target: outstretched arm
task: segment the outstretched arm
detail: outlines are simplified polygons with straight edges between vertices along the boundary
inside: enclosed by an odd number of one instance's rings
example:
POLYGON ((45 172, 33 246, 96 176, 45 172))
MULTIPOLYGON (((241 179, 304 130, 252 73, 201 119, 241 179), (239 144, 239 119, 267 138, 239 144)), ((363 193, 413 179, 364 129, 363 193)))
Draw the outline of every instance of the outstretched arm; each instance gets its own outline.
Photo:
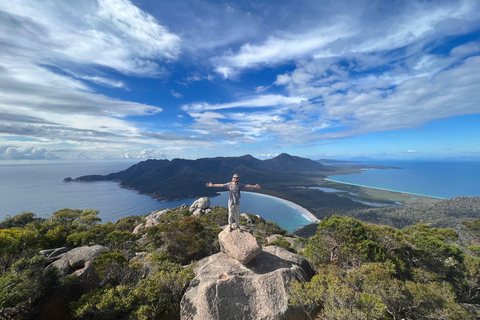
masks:
POLYGON ((210 187, 224 187, 224 185, 222 184, 213 184, 210 182, 209 182, 205 184, 207 185, 205 186, 210 187))
POLYGON ((261 188, 259 184, 253 185, 248 184, 244 186, 247 188, 252 188, 259 189, 261 188))

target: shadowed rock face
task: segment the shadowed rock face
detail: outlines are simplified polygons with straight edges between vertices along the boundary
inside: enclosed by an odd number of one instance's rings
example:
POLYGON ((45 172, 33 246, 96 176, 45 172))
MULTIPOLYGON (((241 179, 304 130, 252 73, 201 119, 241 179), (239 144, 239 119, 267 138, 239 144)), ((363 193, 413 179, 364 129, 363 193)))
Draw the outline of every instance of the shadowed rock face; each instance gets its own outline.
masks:
POLYGON ((77 301, 84 294, 99 287, 101 282, 100 278, 96 273, 92 261, 102 253, 109 250, 108 248, 100 245, 94 245, 75 248, 71 250, 64 248, 60 248, 47 250, 43 250, 39 253, 54 261, 45 268, 49 269, 56 268, 61 279, 70 275, 74 275, 78 276, 75 282, 70 284, 56 287, 51 293, 43 297, 35 311, 31 319, 48 320, 66 320, 73 319, 68 306, 73 301, 77 301))
POLYGON ((223 253, 215 254, 200 261, 195 271, 196 275, 182 299, 181 306, 181 319, 204 320, 227 319, 242 320, 253 319, 276 320, 283 319, 287 320, 302 319, 306 316, 302 310, 288 306, 287 287, 292 280, 305 281, 310 280, 310 275, 302 268, 302 264, 309 265, 304 259, 281 248, 272 246, 266 248, 254 259, 249 264, 245 265, 223 253))

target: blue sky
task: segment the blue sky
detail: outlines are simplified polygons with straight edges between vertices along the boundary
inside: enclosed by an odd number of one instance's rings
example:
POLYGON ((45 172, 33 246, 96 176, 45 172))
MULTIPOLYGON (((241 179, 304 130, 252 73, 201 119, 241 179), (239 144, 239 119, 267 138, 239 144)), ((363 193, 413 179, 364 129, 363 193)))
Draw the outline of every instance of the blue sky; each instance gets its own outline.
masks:
POLYGON ((0 161, 39 160, 181 158, 251 155, 263 159, 285 152, 315 159, 365 156, 391 158, 440 157, 480 157, 480 2, 476 0, 422 1, 140 1, 117 0, 51 1, 0 1, 0 161))

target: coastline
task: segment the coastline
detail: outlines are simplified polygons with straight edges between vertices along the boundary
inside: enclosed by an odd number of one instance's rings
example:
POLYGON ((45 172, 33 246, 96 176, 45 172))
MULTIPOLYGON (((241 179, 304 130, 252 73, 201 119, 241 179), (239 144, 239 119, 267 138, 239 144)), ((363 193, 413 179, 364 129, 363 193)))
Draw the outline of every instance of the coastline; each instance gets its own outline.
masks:
POLYGON ((304 217, 312 223, 319 223, 320 219, 316 218, 312 213, 303 207, 293 202, 277 197, 265 194, 255 192, 243 191, 241 192, 243 192, 255 194, 266 197, 272 198, 281 202, 293 208, 297 211, 304 217))
POLYGON ((443 200, 447 198, 433 196, 415 193, 406 192, 402 191, 388 189, 384 188, 374 187, 363 185, 351 183, 342 182, 334 180, 327 178, 323 180, 336 183, 353 186, 364 188, 372 189, 397 193, 408 195, 418 196, 443 200))

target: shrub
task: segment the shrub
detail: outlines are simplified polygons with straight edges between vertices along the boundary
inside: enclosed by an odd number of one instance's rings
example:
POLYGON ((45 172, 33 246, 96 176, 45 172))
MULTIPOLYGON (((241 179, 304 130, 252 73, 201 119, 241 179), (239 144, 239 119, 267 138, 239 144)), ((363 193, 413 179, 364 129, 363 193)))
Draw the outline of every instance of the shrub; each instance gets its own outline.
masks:
POLYGON ((135 284, 111 286, 95 290, 82 296, 80 300, 71 304, 71 308, 75 316, 80 318, 97 320, 110 319, 163 319, 167 320, 180 318, 180 301, 193 276, 193 272, 191 268, 184 268, 180 265, 163 261, 157 265, 157 270, 153 272, 146 278, 135 284))

